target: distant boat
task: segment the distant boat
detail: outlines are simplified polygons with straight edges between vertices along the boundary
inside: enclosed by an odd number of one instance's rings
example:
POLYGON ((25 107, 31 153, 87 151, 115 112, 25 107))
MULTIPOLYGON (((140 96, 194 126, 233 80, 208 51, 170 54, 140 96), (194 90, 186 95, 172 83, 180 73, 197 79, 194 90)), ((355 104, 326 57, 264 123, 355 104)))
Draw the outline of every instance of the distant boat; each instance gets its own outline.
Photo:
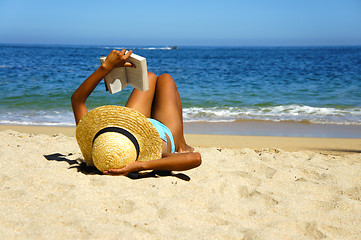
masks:
POLYGON ((177 50, 178 48, 178 46, 170 46, 169 49, 172 50, 177 50))

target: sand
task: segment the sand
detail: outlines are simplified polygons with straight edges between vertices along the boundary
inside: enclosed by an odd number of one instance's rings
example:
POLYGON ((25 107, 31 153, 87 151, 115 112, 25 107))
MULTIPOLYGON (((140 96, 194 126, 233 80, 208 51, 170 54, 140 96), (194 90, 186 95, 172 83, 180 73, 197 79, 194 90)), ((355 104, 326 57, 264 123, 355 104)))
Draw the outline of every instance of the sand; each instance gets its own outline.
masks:
POLYGON ((203 162, 200 168, 169 174, 159 172, 138 179, 121 176, 105 176, 79 164, 81 155, 70 127, 64 132, 58 128, 24 128, 15 130, 4 125, 0 133, 0 239, 121 239, 125 238, 146 239, 361 239, 361 139, 340 139, 261 137, 202 135, 187 135, 187 139, 202 155, 203 162))

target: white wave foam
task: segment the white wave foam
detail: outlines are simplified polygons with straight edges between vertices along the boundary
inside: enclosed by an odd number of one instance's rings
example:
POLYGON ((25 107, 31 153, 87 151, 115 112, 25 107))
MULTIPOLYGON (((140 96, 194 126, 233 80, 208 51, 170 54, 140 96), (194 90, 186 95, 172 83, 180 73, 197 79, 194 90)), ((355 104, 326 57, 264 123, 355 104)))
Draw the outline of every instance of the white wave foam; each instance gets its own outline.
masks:
POLYGON ((211 108, 188 108, 184 109, 184 120, 189 122, 196 121, 203 121, 220 122, 225 121, 248 120, 259 120, 282 121, 308 121, 313 123, 332 124, 352 124, 361 125, 361 109, 359 108, 340 109, 332 108, 324 108, 307 106, 293 105, 286 106, 260 107, 237 108, 239 107, 219 108, 215 107, 211 108))
MULTIPOLYGON (((184 122, 206 121, 207 122, 228 122, 240 120, 256 120, 279 121, 286 121, 307 122, 325 124, 334 124, 361 125, 361 108, 350 108, 346 109, 326 108, 296 105, 288 105, 286 106, 260 107, 227 107, 223 108, 217 107, 206 108, 202 107, 198 107, 184 108, 183 113, 184 122)), ((9 110, 5 111, 0 111, 0 124, 21 125, 37 125, 60 126, 75 126, 72 112, 64 110, 24 110, 13 111, 9 110)))
POLYGON ((33 126, 62 126, 71 127, 75 126, 75 123, 71 123, 69 122, 65 123, 59 122, 58 123, 52 122, 46 122, 28 121, 14 121, 0 120, 0 125, 16 125, 33 126))
POLYGON ((11 112, 10 111, 4 112, 0 111, 0 124, 7 125, 34 125, 55 126, 75 126, 74 118, 72 112, 68 111, 55 111, 35 110, 21 111, 17 111, 11 112))

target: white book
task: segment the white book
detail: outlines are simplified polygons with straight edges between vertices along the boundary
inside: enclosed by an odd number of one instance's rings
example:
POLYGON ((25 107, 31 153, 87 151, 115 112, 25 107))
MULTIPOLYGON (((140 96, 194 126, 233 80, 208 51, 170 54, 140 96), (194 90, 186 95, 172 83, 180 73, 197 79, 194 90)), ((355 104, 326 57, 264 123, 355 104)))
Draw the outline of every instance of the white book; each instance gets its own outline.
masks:
MULTIPOLYGON (((134 64, 135 67, 119 67, 115 68, 109 73, 104 78, 107 90, 112 94, 123 90, 128 84, 135 88, 140 90, 145 91, 149 89, 149 84, 147 68, 146 58, 132 53, 127 60, 128 61, 134 64)), ((105 61, 106 57, 101 57, 100 60, 102 64, 105 61)))

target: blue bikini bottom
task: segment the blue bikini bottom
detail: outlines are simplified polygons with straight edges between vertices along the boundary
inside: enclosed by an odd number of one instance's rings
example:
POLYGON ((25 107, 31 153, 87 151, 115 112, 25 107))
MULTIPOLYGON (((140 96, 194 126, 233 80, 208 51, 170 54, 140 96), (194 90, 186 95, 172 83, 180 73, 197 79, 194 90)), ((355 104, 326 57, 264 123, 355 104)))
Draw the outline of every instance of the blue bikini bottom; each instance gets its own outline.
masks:
POLYGON ((161 139, 165 141, 166 144, 167 142, 167 138, 166 136, 167 134, 171 142, 171 146, 172 148, 171 153, 174 153, 175 151, 175 146, 173 136, 171 132, 168 127, 167 127, 162 123, 154 119, 148 118, 148 119, 154 126, 157 130, 159 134, 161 139))

